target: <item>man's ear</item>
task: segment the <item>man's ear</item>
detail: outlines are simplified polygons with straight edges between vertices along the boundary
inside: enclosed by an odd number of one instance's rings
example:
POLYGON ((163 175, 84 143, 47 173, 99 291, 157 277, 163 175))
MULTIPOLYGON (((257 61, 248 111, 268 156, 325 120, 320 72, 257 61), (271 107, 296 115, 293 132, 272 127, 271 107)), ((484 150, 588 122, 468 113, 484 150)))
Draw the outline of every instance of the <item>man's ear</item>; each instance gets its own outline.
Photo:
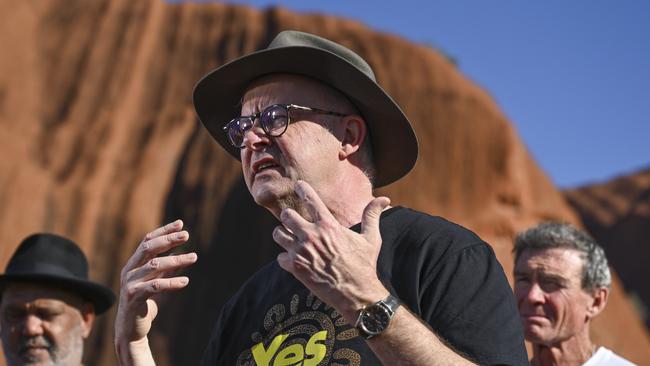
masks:
POLYGON ((85 303, 81 306, 80 310, 82 319, 82 335, 85 340, 90 334, 95 317, 94 306, 90 303, 85 303))
POLYGON ((587 315, 590 319, 594 318, 604 310, 606 306, 610 290, 605 287, 601 287, 603 288, 598 288, 593 291, 591 295, 591 302, 588 304, 587 315))
POLYGON ((340 160, 344 160, 359 150, 367 135, 367 127, 365 121, 361 116, 352 114, 354 115, 348 115, 342 118, 341 124, 343 129, 343 133, 339 155, 340 160))

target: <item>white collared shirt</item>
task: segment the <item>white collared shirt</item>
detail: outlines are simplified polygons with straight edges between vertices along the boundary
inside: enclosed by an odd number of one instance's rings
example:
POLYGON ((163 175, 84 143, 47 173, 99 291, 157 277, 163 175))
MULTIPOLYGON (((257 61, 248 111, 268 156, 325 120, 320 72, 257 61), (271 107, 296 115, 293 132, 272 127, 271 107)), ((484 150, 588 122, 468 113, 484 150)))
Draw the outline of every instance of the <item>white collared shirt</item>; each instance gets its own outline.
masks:
POLYGON ((602 346, 598 348, 598 349, 587 362, 582 365, 585 366, 636 366, 635 364, 617 355, 612 351, 602 346))

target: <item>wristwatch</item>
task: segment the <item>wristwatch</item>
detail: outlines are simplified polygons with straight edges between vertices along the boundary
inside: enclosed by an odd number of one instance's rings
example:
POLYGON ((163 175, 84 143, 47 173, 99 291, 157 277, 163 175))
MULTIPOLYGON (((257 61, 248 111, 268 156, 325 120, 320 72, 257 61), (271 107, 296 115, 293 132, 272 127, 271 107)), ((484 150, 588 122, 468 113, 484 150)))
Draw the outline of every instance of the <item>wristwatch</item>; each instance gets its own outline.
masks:
POLYGON ((398 298, 390 294, 388 297, 373 304, 365 306, 361 309, 355 325, 360 335, 367 339, 369 339, 380 334, 387 329, 397 309, 401 304, 398 298))

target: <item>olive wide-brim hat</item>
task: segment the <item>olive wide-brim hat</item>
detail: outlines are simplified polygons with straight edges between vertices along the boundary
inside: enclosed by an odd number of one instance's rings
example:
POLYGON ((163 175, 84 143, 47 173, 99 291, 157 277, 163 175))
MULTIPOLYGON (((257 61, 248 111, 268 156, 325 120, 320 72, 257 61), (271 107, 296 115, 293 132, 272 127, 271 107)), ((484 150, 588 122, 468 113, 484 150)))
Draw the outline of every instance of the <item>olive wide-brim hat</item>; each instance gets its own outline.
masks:
POLYGON ((414 132, 408 119, 397 104, 377 83, 371 67, 358 55, 349 49, 326 39, 307 33, 295 31, 283 31, 276 36, 267 48, 241 57, 227 63, 205 75, 195 86, 193 94, 193 102, 200 120, 217 142, 235 158, 240 159, 240 150, 231 145, 223 129, 224 125, 240 114, 240 101, 251 82, 265 75, 277 73, 295 74, 308 77, 333 87, 344 95, 356 106, 368 125, 375 168, 375 187, 381 187, 396 181, 408 173, 415 164, 418 154, 418 143, 414 132))
POLYGON ((79 247, 72 241, 59 235, 48 233, 36 233, 23 240, 8 263, 4 274, 0 274, 0 295, 4 290, 5 286, 10 283, 31 283, 65 290, 76 294, 93 304, 95 313, 100 314, 109 309, 114 303, 116 299, 111 289, 88 279, 88 265, 86 257, 79 247))

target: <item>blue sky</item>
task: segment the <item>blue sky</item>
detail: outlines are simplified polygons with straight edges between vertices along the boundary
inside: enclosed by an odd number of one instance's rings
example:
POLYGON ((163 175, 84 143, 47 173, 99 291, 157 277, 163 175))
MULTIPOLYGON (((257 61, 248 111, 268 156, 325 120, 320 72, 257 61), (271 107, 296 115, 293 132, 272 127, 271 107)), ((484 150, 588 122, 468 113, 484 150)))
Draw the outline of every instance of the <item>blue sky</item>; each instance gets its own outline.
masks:
POLYGON ((515 125, 520 136, 537 161, 558 186, 565 188, 602 181, 650 166, 650 1, 577 0, 517 1, 513 0, 473 1, 462 0, 430 1, 402 0, 398 2, 365 1, 265 0, 230 0, 229 3, 242 3, 261 8, 276 4, 298 12, 320 12, 358 20, 374 29, 399 35, 416 43, 430 44, 443 50, 457 61, 461 71, 488 91, 515 125))

